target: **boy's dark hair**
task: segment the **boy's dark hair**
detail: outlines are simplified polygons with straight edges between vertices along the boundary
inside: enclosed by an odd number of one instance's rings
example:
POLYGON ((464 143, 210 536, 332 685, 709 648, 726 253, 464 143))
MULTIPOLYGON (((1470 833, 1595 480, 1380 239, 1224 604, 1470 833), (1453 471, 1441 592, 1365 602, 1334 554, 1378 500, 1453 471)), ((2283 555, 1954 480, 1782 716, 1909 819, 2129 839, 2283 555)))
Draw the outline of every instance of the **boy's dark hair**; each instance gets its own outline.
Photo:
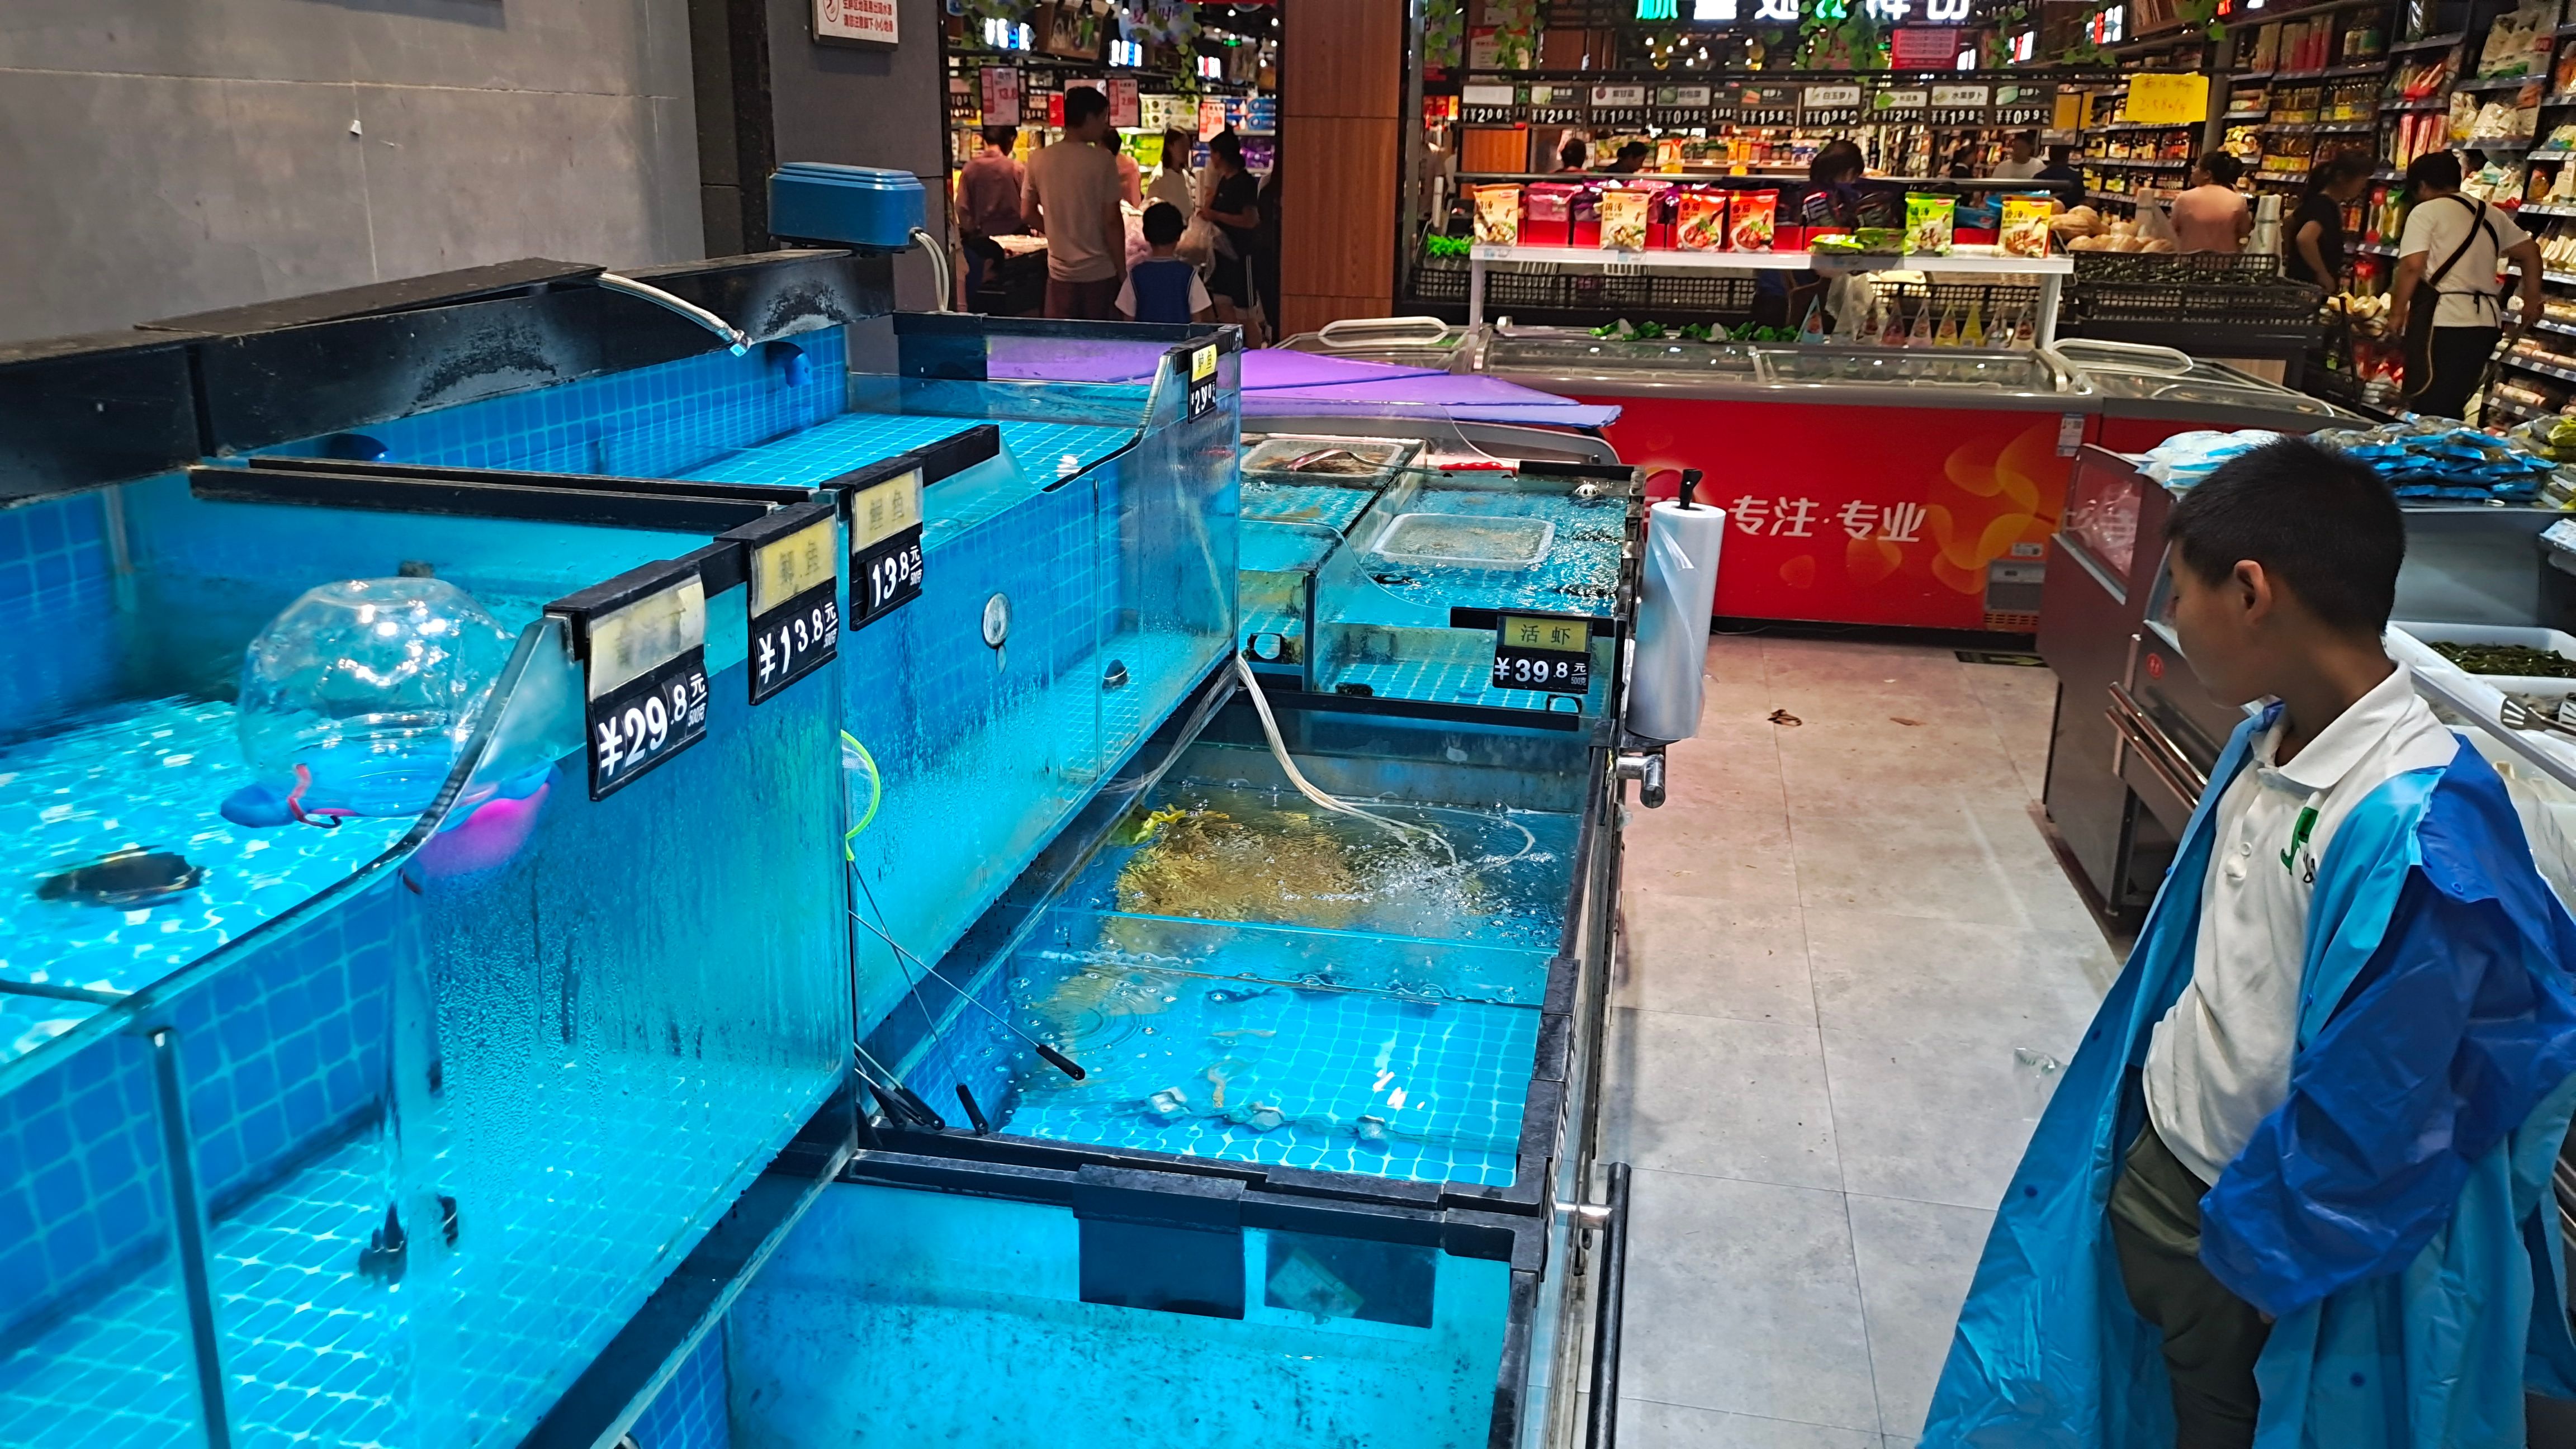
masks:
POLYGON ((1632 140, 1622 144, 1617 153, 1617 158, 1623 162, 1633 159, 1641 161, 1651 154, 1653 148, 1642 140, 1632 140))
POLYGON ((2338 630, 2377 637, 2391 617, 2397 575, 2405 553, 2405 525, 2395 498, 2372 471, 2342 454, 2301 437, 2274 441, 2224 462, 2177 502, 2164 530, 2180 561, 2207 583, 2223 583, 2240 560, 2257 562, 2321 621, 2338 630))
POLYGON ((1148 206, 1142 216, 1141 231, 1144 238, 1151 246, 1176 245, 1185 230, 1185 222, 1179 210, 1168 203, 1157 202, 1148 206))
POLYGON ((2243 169, 2242 164, 2237 157, 2223 150, 2213 150, 2202 158, 2202 165, 2214 182, 2222 186, 2233 187, 2241 176, 2243 169))
POLYGON ((1830 184, 1858 178, 1865 172, 1864 156, 1857 144, 1849 139, 1837 137, 1826 142, 1810 161, 1809 178, 1811 185, 1830 184))
POLYGON ((1243 152, 1240 137, 1233 130, 1229 129, 1220 132, 1208 142, 1212 154, 1223 160, 1234 169, 1241 170, 1244 166, 1243 152))
POLYGON ((2074 146, 2067 144, 2052 144, 2047 149, 2047 158, 2052 165, 2064 165, 2069 161, 2074 151, 2074 146))
POLYGON ((2435 151, 2419 157, 2407 166, 2406 181, 2410 194, 2418 196, 2431 192, 2445 192, 2458 190, 2462 182, 2462 170, 2456 153, 2448 151, 2435 151))
POLYGON ((1015 126, 997 124, 984 126, 981 133, 983 141, 989 145, 1008 152, 1014 148, 1018 132, 1015 126))
POLYGON ((1101 91, 1086 85, 1067 88, 1064 92, 1063 122, 1067 129, 1079 127, 1087 123, 1092 117, 1105 113, 1108 108, 1108 99, 1101 91))
POLYGON ((1587 143, 1580 137, 1568 138, 1559 148, 1558 157, 1561 166, 1570 169, 1578 169, 1584 166, 1588 157, 1587 143))

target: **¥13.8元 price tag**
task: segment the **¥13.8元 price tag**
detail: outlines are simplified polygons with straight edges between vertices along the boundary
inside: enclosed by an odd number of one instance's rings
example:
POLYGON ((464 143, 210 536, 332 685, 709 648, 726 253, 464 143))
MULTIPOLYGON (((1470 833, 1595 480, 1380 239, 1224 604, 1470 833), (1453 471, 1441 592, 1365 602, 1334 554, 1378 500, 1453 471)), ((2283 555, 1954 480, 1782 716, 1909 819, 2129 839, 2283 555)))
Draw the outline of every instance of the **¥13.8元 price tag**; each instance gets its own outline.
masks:
POLYGON ((836 507, 827 500, 782 509, 725 536, 745 545, 750 656, 748 674, 751 702, 758 705, 836 656, 840 625, 838 590, 839 534, 836 507))
POLYGON ((695 743, 705 735, 709 691, 705 665, 706 606, 703 582, 695 566, 675 568, 664 578, 635 581, 643 591, 624 586, 632 575, 590 592, 594 595, 613 591, 627 595, 577 616, 585 680, 590 793, 593 800, 606 797, 695 743))
POLYGON ((851 628, 863 627, 922 594, 925 573, 922 518, 923 469, 912 465, 850 493, 851 628))
POLYGON ((1556 616, 1503 614, 1498 619, 1491 685, 1498 689, 1519 689, 1578 695, 1588 692, 1591 681, 1591 622, 1585 619, 1556 616))

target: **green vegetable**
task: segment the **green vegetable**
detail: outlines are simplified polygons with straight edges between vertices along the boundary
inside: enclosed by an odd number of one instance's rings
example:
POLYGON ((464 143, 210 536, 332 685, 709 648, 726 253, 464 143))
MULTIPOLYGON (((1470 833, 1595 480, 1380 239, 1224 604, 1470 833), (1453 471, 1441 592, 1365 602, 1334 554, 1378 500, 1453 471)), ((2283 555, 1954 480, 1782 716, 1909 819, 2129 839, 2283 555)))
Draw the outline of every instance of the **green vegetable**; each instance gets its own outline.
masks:
POLYGON ((2466 644, 2434 642, 2430 647, 2471 674, 2559 678, 2576 678, 2576 662, 2553 652, 2519 645, 2491 644, 2466 644))

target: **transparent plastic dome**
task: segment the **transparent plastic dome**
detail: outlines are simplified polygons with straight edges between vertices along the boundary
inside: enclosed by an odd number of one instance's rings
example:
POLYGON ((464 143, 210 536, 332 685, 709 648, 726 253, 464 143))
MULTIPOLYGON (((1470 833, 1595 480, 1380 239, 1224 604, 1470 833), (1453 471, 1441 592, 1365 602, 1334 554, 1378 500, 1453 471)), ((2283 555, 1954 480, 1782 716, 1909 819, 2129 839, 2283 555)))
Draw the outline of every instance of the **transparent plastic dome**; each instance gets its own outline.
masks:
POLYGON ((406 577, 336 582, 311 589, 273 620, 247 649, 239 689, 239 737, 245 758, 262 784, 310 814, 397 815, 418 813, 434 800, 511 650, 511 637, 469 594, 442 579, 406 577))

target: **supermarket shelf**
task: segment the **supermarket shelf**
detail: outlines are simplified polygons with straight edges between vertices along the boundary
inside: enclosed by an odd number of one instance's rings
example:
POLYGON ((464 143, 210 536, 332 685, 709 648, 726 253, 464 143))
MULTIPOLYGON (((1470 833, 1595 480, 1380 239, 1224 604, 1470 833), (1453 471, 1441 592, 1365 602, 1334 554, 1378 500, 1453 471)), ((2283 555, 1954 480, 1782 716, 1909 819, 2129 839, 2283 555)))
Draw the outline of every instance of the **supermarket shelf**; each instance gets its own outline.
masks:
POLYGON ((2540 107, 2557 107, 2576 105, 2576 92, 2560 92, 2542 97, 2540 107))
POLYGON ((2392 55, 2398 53, 2449 48, 2459 45, 2466 37, 2465 30, 2394 43, 2386 48, 2392 55))
POLYGON ((2220 118, 2225 122, 2260 122, 2268 117, 2268 111, 2255 111, 2251 112, 2227 112, 2220 118))
POLYGON ((2092 127, 2093 131, 2104 133, 2165 131, 2195 129, 2199 122, 2170 123, 2116 122, 2092 127))
POLYGON ((2554 36, 2560 38, 2576 35, 2576 23, 2558 25, 2553 32, 2554 36))
POLYGON ((2107 202, 2116 204, 2133 205, 2142 199, 2138 194, 2130 193, 2089 190, 2084 194, 2088 200, 2107 202))
POLYGON ((2366 121, 2321 121, 2268 124, 2256 128, 2259 132, 2285 134, 2357 134, 2368 133, 2374 129, 2374 123, 2366 121))
POLYGON ((2187 159, 2085 158, 2083 164, 2099 167, 2109 167, 2131 169, 2173 170, 2188 170, 2193 163, 2187 159))
POLYGON ((2516 211, 2516 216, 2532 215, 2559 218, 2576 217, 2576 205, 2562 205, 2542 203, 2524 203, 2516 211))
POLYGON ((2536 362, 2508 351, 2500 358, 2504 365, 2565 381, 2576 382, 2576 368, 2536 362))
POLYGON ((2576 321, 2559 321, 2544 316, 2533 324, 2536 329, 2565 335, 2576 336, 2576 321))
POLYGON ((2517 419, 2533 419, 2552 415, 2548 409, 2522 404, 2509 398, 2491 395, 2483 403, 2482 422, 2487 415, 2500 412, 2517 419))
POLYGON ((2560 285, 2576 285, 2576 274, 2551 271, 2545 271, 2542 276, 2545 283, 2560 285))
POLYGON ((2517 138, 2473 138, 2460 143, 2460 149, 2483 152, 2528 152, 2537 144, 2536 137, 2517 138))
POLYGON ((2545 80, 2545 77, 2525 75, 2506 77, 2475 77, 2456 81, 2451 88, 2455 91, 2468 91, 2475 92, 2515 90, 2536 80, 2545 80))
MULTIPOLYGON (((2317 80, 2380 75, 2386 70, 2384 60, 2363 64, 2355 64, 2308 70, 2274 71, 2270 77, 2276 82, 2317 80)), ((2302 15, 2310 12, 2302 9, 2302 15)))
POLYGON ((2354 243, 2350 249, 2355 252, 2386 257, 2393 257, 2399 254, 2395 246, 2383 243, 2354 243))
POLYGON ((2405 112, 2417 113, 2447 111, 2449 104, 2447 97, 2426 97, 2415 100, 2383 102, 2379 108, 2382 114, 2405 112))
POLYGON ((1981 274, 2067 275, 2073 272, 2073 259, 2062 255, 2041 258, 1963 253, 1880 255, 1794 251, 1669 251, 1635 252, 1590 248, 1478 244, 1470 250, 1471 261, 1694 270, 1810 270, 1820 264, 1850 270, 1915 270, 1930 273, 1981 274))

